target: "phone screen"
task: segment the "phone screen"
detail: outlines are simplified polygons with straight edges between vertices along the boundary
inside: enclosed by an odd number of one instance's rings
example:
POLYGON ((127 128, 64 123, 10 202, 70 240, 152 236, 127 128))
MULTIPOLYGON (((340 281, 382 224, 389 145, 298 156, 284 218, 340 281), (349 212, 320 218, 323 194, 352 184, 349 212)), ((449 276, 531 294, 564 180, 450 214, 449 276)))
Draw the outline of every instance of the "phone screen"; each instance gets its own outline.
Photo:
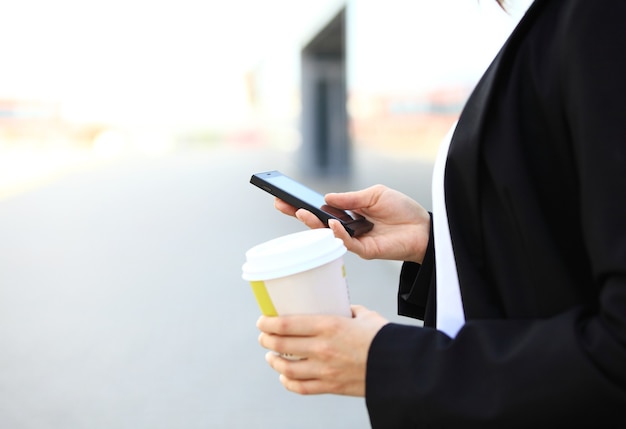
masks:
POLYGON ((266 178, 267 181, 289 193, 316 207, 321 207, 326 204, 323 195, 322 195, 286 176, 282 175, 274 175, 266 178))
POLYGON ((370 230, 373 225, 360 215, 349 212, 327 205, 323 195, 311 189, 291 178, 277 171, 269 171, 267 172, 254 174, 251 178, 250 182, 260 188, 294 206, 298 208, 304 208, 312 212, 327 225, 330 218, 334 218, 340 220, 348 232, 353 235, 364 233, 370 230))
POLYGON ((268 182, 290 194, 296 196, 303 201, 337 218, 347 222, 353 221, 355 218, 350 216, 350 214, 342 210, 333 207, 326 204, 324 196, 294 180, 284 175, 277 175, 266 178, 268 182))

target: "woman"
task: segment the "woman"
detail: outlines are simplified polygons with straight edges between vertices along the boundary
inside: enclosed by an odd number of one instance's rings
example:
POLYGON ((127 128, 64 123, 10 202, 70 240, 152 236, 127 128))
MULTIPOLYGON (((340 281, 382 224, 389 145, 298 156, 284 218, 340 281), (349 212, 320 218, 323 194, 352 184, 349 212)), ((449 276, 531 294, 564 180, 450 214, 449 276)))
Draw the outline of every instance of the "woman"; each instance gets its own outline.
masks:
MULTIPOLYGON (((328 204, 361 213, 374 222, 374 229, 362 238, 350 238, 337 223, 329 225, 350 250, 365 258, 403 259, 398 298, 400 313, 425 320, 425 328, 390 323, 374 312, 355 305, 352 320, 329 316, 295 316, 259 319, 260 345, 275 351, 305 356, 307 360, 292 362, 268 352, 267 359, 287 389, 304 394, 329 393, 364 396, 373 428, 436 427, 486 428, 538 427, 624 427, 626 423, 626 29, 626 3, 622 0, 535 0, 471 95, 447 144, 443 144, 433 176, 433 216, 401 193, 379 185, 357 192, 326 195, 328 204)), ((311 228, 322 226, 312 214, 277 201, 277 209, 298 218, 311 228)))

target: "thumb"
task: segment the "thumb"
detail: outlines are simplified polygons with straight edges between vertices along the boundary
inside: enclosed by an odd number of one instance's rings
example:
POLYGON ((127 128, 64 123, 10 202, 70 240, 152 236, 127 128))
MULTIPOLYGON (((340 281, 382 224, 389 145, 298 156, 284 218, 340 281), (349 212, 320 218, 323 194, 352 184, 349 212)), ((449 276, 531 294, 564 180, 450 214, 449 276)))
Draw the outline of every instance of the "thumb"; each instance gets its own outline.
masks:
POLYGON ((351 305, 351 307, 353 318, 357 318, 370 311, 365 307, 361 305, 351 305))
POLYGON ((325 201, 330 205, 334 207, 346 210, 354 210, 363 208, 368 206, 371 199, 371 192, 368 188, 364 190, 341 193, 329 193, 325 195, 325 201))

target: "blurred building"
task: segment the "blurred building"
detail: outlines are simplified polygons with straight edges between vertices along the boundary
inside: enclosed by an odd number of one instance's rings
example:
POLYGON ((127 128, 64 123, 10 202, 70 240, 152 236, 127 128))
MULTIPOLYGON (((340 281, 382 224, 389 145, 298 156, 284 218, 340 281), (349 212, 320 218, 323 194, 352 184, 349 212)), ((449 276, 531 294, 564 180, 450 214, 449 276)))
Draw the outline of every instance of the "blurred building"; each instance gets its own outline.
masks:
POLYGON ((259 112, 297 122, 301 139, 300 152, 303 170, 311 174, 345 175, 350 173, 352 152, 355 148, 366 147, 377 150, 398 152, 406 156, 434 157, 439 141, 457 118, 471 90, 514 26, 525 8, 505 13, 491 0, 472 2, 465 0, 326 0, 318 2, 318 8, 302 19, 300 34, 286 35, 297 42, 280 52, 273 51, 254 70, 249 78, 253 102, 259 112), (281 79, 284 93, 273 91, 277 79, 281 79), (297 99, 294 109, 294 94, 297 99))
MULTIPOLYGON (((520 13, 505 13, 491 0, 280 0, 215 2, 119 0, 59 1, 32 0, 41 12, 35 20, 28 2, 13 2, 3 11, 0 40, 4 60, 0 85, 0 150, 33 145, 49 147, 74 145, 82 151, 108 156, 127 153, 165 154, 177 148, 202 148, 216 144, 270 145, 299 151, 303 171, 313 174, 349 175, 354 149, 364 148, 399 153, 403 156, 432 157, 440 140, 459 113, 470 91, 519 18, 520 13)), ((516 0, 515 4, 524 4, 530 0, 516 0)))
POLYGON ((60 145, 77 144, 87 146, 105 129, 104 125, 86 122, 76 123, 67 120, 63 113, 62 102, 48 100, 17 98, 0 98, 0 145, 12 146, 23 145, 60 145))

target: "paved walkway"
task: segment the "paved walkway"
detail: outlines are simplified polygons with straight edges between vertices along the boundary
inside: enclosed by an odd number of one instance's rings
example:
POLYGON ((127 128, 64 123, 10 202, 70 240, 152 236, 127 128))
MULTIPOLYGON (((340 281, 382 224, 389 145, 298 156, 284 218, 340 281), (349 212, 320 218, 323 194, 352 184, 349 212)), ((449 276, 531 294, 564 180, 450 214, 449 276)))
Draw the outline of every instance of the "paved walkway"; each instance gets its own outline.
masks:
MULTIPOLYGON (((248 285, 239 277, 246 249, 263 241, 303 229, 298 222, 273 210, 271 197, 247 184, 251 173, 275 168, 297 177, 297 164, 292 154, 271 150, 218 148, 210 151, 182 153, 167 158, 131 159, 71 172, 42 187, 0 198, 0 427, 15 429, 202 429, 214 428, 329 429, 367 428, 369 423, 363 399, 331 396, 302 397, 285 391, 263 359, 264 351, 258 346, 255 322, 260 313, 248 285)), ((353 189, 385 182, 429 204, 430 165, 413 160, 392 159, 360 152, 355 160, 355 175, 349 180, 308 180, 309 184, 322 192, 353 189)), ((364 261, 350 254, 346 263, 352 301, 373 308, 393 320, 406 321, 395 316, 395 291, 399 265, 382 261, 364 261)))

